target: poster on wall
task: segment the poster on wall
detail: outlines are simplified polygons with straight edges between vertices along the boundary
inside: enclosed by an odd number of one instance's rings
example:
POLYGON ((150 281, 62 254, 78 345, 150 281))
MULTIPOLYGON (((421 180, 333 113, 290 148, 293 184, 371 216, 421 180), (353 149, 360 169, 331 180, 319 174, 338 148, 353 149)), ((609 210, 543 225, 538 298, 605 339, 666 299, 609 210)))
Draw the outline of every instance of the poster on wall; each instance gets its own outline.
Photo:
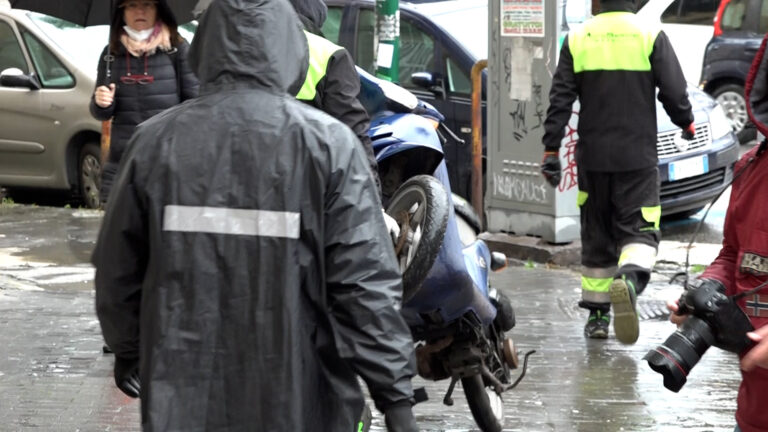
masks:
POLYGON ((544 23, 545 19, 544 0, 501 0, 501 36, 515 36, 544 37, 544 23))

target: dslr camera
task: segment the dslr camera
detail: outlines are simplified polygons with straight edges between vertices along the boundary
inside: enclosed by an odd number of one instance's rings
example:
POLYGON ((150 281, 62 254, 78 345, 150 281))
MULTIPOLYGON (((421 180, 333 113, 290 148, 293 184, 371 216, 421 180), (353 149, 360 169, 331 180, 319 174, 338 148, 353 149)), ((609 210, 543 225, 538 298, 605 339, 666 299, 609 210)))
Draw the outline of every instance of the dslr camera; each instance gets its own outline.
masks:
POLYGON ((725 295, 725 288, 719 281, 711 279, 700 279, 695 286, 689 286, 679 299, 679 315, 690 315, 664 343, 649 351, 644 357, 653 370, 663 375, 664 387, 677 393, 684 385, 691 370, 711 345, 737 354, 752 346, 753 342, 745 334, 753 329, 749 319, 732 298, 725 295))

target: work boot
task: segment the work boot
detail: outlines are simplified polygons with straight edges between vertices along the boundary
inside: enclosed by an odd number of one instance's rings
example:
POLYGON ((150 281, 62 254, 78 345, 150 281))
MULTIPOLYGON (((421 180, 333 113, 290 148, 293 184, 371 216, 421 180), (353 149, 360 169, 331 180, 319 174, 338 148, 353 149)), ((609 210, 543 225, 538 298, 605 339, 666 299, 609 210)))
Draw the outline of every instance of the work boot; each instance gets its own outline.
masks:
POLYGON ((615 278, 610 287, 610 294, 614 315, 614 331, 617 339, 621 342, 627 344, 632 344, 636 342, 639 336, 639 321, 636 309, 636 297, 635 284, 632 279, 622 275, 621 277, 615 278))
POLYGON ((608 332, 610 320, 610 314, 599 310, 591 310, 586 324, 584 328, 584 333, 586 337, 594 339, 606 339, 608 336, 608 332))

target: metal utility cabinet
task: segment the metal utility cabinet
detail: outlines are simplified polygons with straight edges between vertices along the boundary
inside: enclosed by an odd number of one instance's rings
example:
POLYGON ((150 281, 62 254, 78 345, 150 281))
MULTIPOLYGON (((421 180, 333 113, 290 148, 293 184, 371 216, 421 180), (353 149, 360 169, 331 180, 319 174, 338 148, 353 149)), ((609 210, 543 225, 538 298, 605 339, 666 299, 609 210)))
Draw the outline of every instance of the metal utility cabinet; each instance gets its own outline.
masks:
MULTIPOLYGON (((563 178, 557 188, 551 187, 540 173, 540 164, 543 154, 542 140, 552 78, 555 71, 562 39, 566 34, 563 0, 489 0, 489 44, 487 104, 487 156, 486 191, 484 203, 488 231, 538 236, 551 243, 566 243, 579 238, 580 225, 578 208, 576 204, 577 186, 575 155, 577 114, 572 117, 560 150, 563 178)), ((570 0, 584 4, 586 0, 570 0)))

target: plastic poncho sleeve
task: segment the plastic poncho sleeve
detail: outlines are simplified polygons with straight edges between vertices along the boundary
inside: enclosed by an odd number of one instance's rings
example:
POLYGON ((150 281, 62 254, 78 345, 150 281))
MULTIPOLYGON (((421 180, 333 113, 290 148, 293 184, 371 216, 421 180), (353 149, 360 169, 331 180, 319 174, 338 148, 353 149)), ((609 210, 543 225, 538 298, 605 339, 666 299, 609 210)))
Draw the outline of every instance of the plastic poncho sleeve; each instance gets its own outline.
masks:
POLYGON ((96 268, 95 284, 96 292, 96 309, 105 341, 118 357, 130 359, 139 357, 139 318, 142 285, 145 275, 149 254, 147 223, 142 204, 138 196, 132 180, 134 172, 131 166, 122 166, 122 174, 110 199, 92 258, 92 262, 96 268))
POLYGON ((549 96, 550 104, 548 109, 544 126, 545 132, 543 139, 543 144, 547 150, 554 151, 559 149, 565 133, 565 128, 572 115, 573 105, 578 96, 578 87, 574 70, 572 57, 567 37, 565 38, 561 50, 555 74, 553 78, 549 96))
POLYGON ((397 266, 391 241, 386 231, 378 195, 359 146, 355 146, 353 151, 344 153, 341 161, 333 165, 342 168, 332 171, 326 194, 325 221, 325 242, 327 293, 333 331, 340 356, 348 360, 357 374, 365 381, 377 408, 382 411, 392 403, 413 398, 411 379, 416 368, 410 331, 399 312, 402 294, 401 277, 397 266))

